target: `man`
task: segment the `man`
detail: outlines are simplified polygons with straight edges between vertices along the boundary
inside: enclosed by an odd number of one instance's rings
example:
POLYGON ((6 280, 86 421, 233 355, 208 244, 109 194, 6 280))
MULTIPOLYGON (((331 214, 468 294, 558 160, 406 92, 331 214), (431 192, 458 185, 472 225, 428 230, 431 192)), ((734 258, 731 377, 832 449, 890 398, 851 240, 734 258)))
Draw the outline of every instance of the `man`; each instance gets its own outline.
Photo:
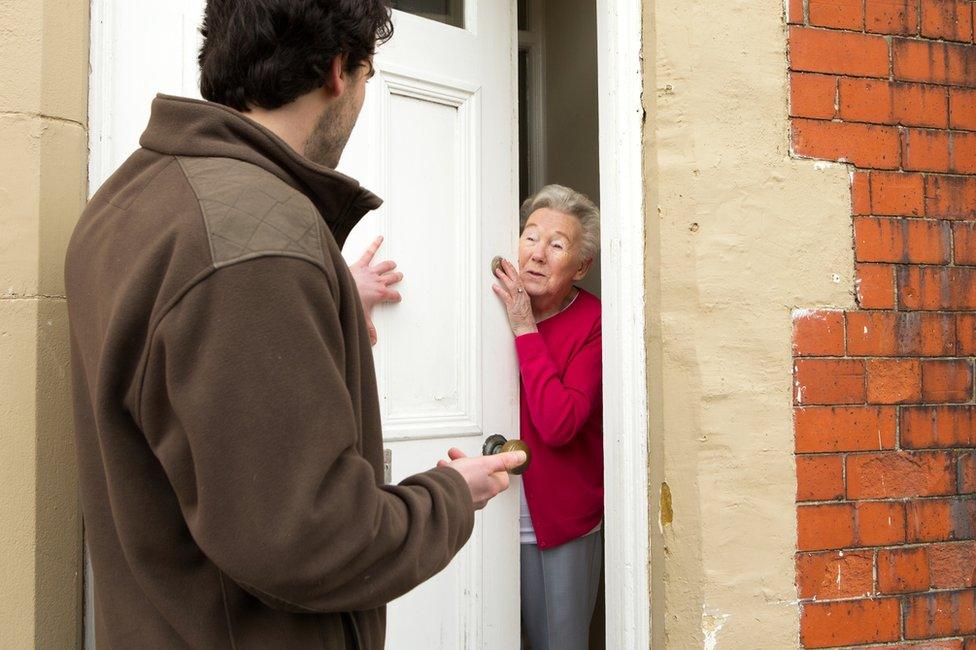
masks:
POLYGON ((339 250, 355 223, 380 200, 334 169, 360 110, 376 44, 392 33, 388 10, 381 0, 210 0, 206 6, 201 87, 207 102, 159 96, 139 149, 96 193, 75 230, 66 263, 82 505, 94 574, 97 648, 382 648, 385 630, 384 605, 443 569, 470 536, 475 511, 508 485, 506 471, 525 461, 521 453, 467 459, 456 450, 436 468, 389 487, 382 484, 382 436, 368 329, 355 284, 339 250))

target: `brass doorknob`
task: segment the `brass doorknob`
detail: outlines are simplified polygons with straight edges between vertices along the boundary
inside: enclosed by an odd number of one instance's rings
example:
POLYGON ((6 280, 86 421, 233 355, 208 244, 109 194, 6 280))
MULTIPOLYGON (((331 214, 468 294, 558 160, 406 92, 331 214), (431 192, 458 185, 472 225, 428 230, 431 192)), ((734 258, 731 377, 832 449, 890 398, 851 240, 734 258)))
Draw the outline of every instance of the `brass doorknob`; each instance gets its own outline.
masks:
POLYGON ((491 269, 492 275, 494 275, 498 269, 502 267, 502 263, 503 259, 502 256, 495 256, 491 261, 490 267, 491 269))
POLYGON ((531 453, 528 446, 521 440, 507 440, 504 436, 497 434, 493 434, 486 439, 483 446, 483 456, 492 455, 505 452, 522 451, 526 454, 526 461, 521 465, 511 470, 510 474, 520 475, 528 469, 531 461, 531 453))

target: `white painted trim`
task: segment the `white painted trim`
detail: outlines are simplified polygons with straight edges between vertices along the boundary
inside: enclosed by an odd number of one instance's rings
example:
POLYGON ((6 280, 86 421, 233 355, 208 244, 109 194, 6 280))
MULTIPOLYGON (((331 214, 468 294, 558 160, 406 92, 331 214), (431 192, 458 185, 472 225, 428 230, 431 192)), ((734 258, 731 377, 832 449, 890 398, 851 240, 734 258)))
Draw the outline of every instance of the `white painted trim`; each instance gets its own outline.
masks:
MULTIPOLYGON (((92 0, 90 7, 90 46, 89 59, 90 63, 88 109, 89 126, 88 195, 89 199, 112 172, 108 168, 111 157, 111 143, 107 126, 111 123, 111 99, 113 88, 112 66, 109 58, 113 49, 110 44, 114 34, 114 14, 111 2, 104 0, 92 0)), ((95 641, 93 579, 90 557, 85 541, 84 555, 84 578, 83 589, 84 611, 83 626, 84 635, 83 650, 96 650, 95 641)))
POLYGON ((105 0, 91 0, 90 43, 89 112, 89 198, 114 170, 110 169, 111 159, 111 146, 110 131, 107 127, 112 121, 111 111, 114 80, 112 76, 112 41, 114 37, 115 18, 112 3, 105 0))
POLYGON ((530 193, 536 191, 544 185, 548 176, 547 155, 547 69, 545 26, 545 10, 546 0, 530 0, 528 8, 529 30, 518 31, 518 49, 528 52, 529 129, 531 140, 529 144, 530 157, 529 178, 530 193))
POLYGON ((648 494, 648 436, 645 323, 645 252, 644 185, 642 151, 643 110, 642 101, 642 0, 597 0, 597 16, 599 63, 600 165, 603 263, 602 268, 605 485, 606 648, 650 648, 650 630, 648 494))

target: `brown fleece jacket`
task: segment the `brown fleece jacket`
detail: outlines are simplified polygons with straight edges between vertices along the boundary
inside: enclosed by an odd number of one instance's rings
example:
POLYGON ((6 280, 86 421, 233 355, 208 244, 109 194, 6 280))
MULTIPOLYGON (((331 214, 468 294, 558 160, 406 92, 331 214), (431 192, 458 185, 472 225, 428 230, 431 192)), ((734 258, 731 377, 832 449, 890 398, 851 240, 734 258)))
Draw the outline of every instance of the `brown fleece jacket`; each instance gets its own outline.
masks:
POLYGON ((139 149, 99 190, 80 219, 70 244, 66 265, 81 496, 94 576, 95 619, 98 648, 383 648, 386 604, 441 570, 470 537, 474 515, 469 491, 461 475, 449 468, 433 469, 394 486, 382 485, 382 435, 371 348, 356 287, 339 249, 355 222, 381 202, 349 178, 303 159, 272 133, 237 112, 217 104, 159 96, 139 149))

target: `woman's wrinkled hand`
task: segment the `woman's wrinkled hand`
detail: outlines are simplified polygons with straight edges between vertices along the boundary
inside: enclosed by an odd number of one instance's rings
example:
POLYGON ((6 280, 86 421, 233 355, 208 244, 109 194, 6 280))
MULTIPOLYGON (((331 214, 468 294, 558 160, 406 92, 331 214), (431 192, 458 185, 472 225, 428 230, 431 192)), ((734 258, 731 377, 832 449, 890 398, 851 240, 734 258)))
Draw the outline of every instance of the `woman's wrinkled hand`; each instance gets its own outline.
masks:
POLYGON ((523 286, 517 269, 509 262, 503 259, 500 265, 495 271, 495 275, 502 283, 493 285, 492 289, 506 307, 510 325, 515 336, 537 332, 536 322, 532 310, 531 301, 523 286))
POLYGON ((371 343, 375 345, 377 341, 376 329, 372 321, 372 310, 379 303, 396 303, 401 301, 401 294, 390 287, 403 280, 403 274, 395 271, 396 263, 392 261, 384 261, 374 265, 372 261, 383 241, 383 236, 378 236, 363 254, 360 259, 349 267, 356 284, 363 306, 371 343))

